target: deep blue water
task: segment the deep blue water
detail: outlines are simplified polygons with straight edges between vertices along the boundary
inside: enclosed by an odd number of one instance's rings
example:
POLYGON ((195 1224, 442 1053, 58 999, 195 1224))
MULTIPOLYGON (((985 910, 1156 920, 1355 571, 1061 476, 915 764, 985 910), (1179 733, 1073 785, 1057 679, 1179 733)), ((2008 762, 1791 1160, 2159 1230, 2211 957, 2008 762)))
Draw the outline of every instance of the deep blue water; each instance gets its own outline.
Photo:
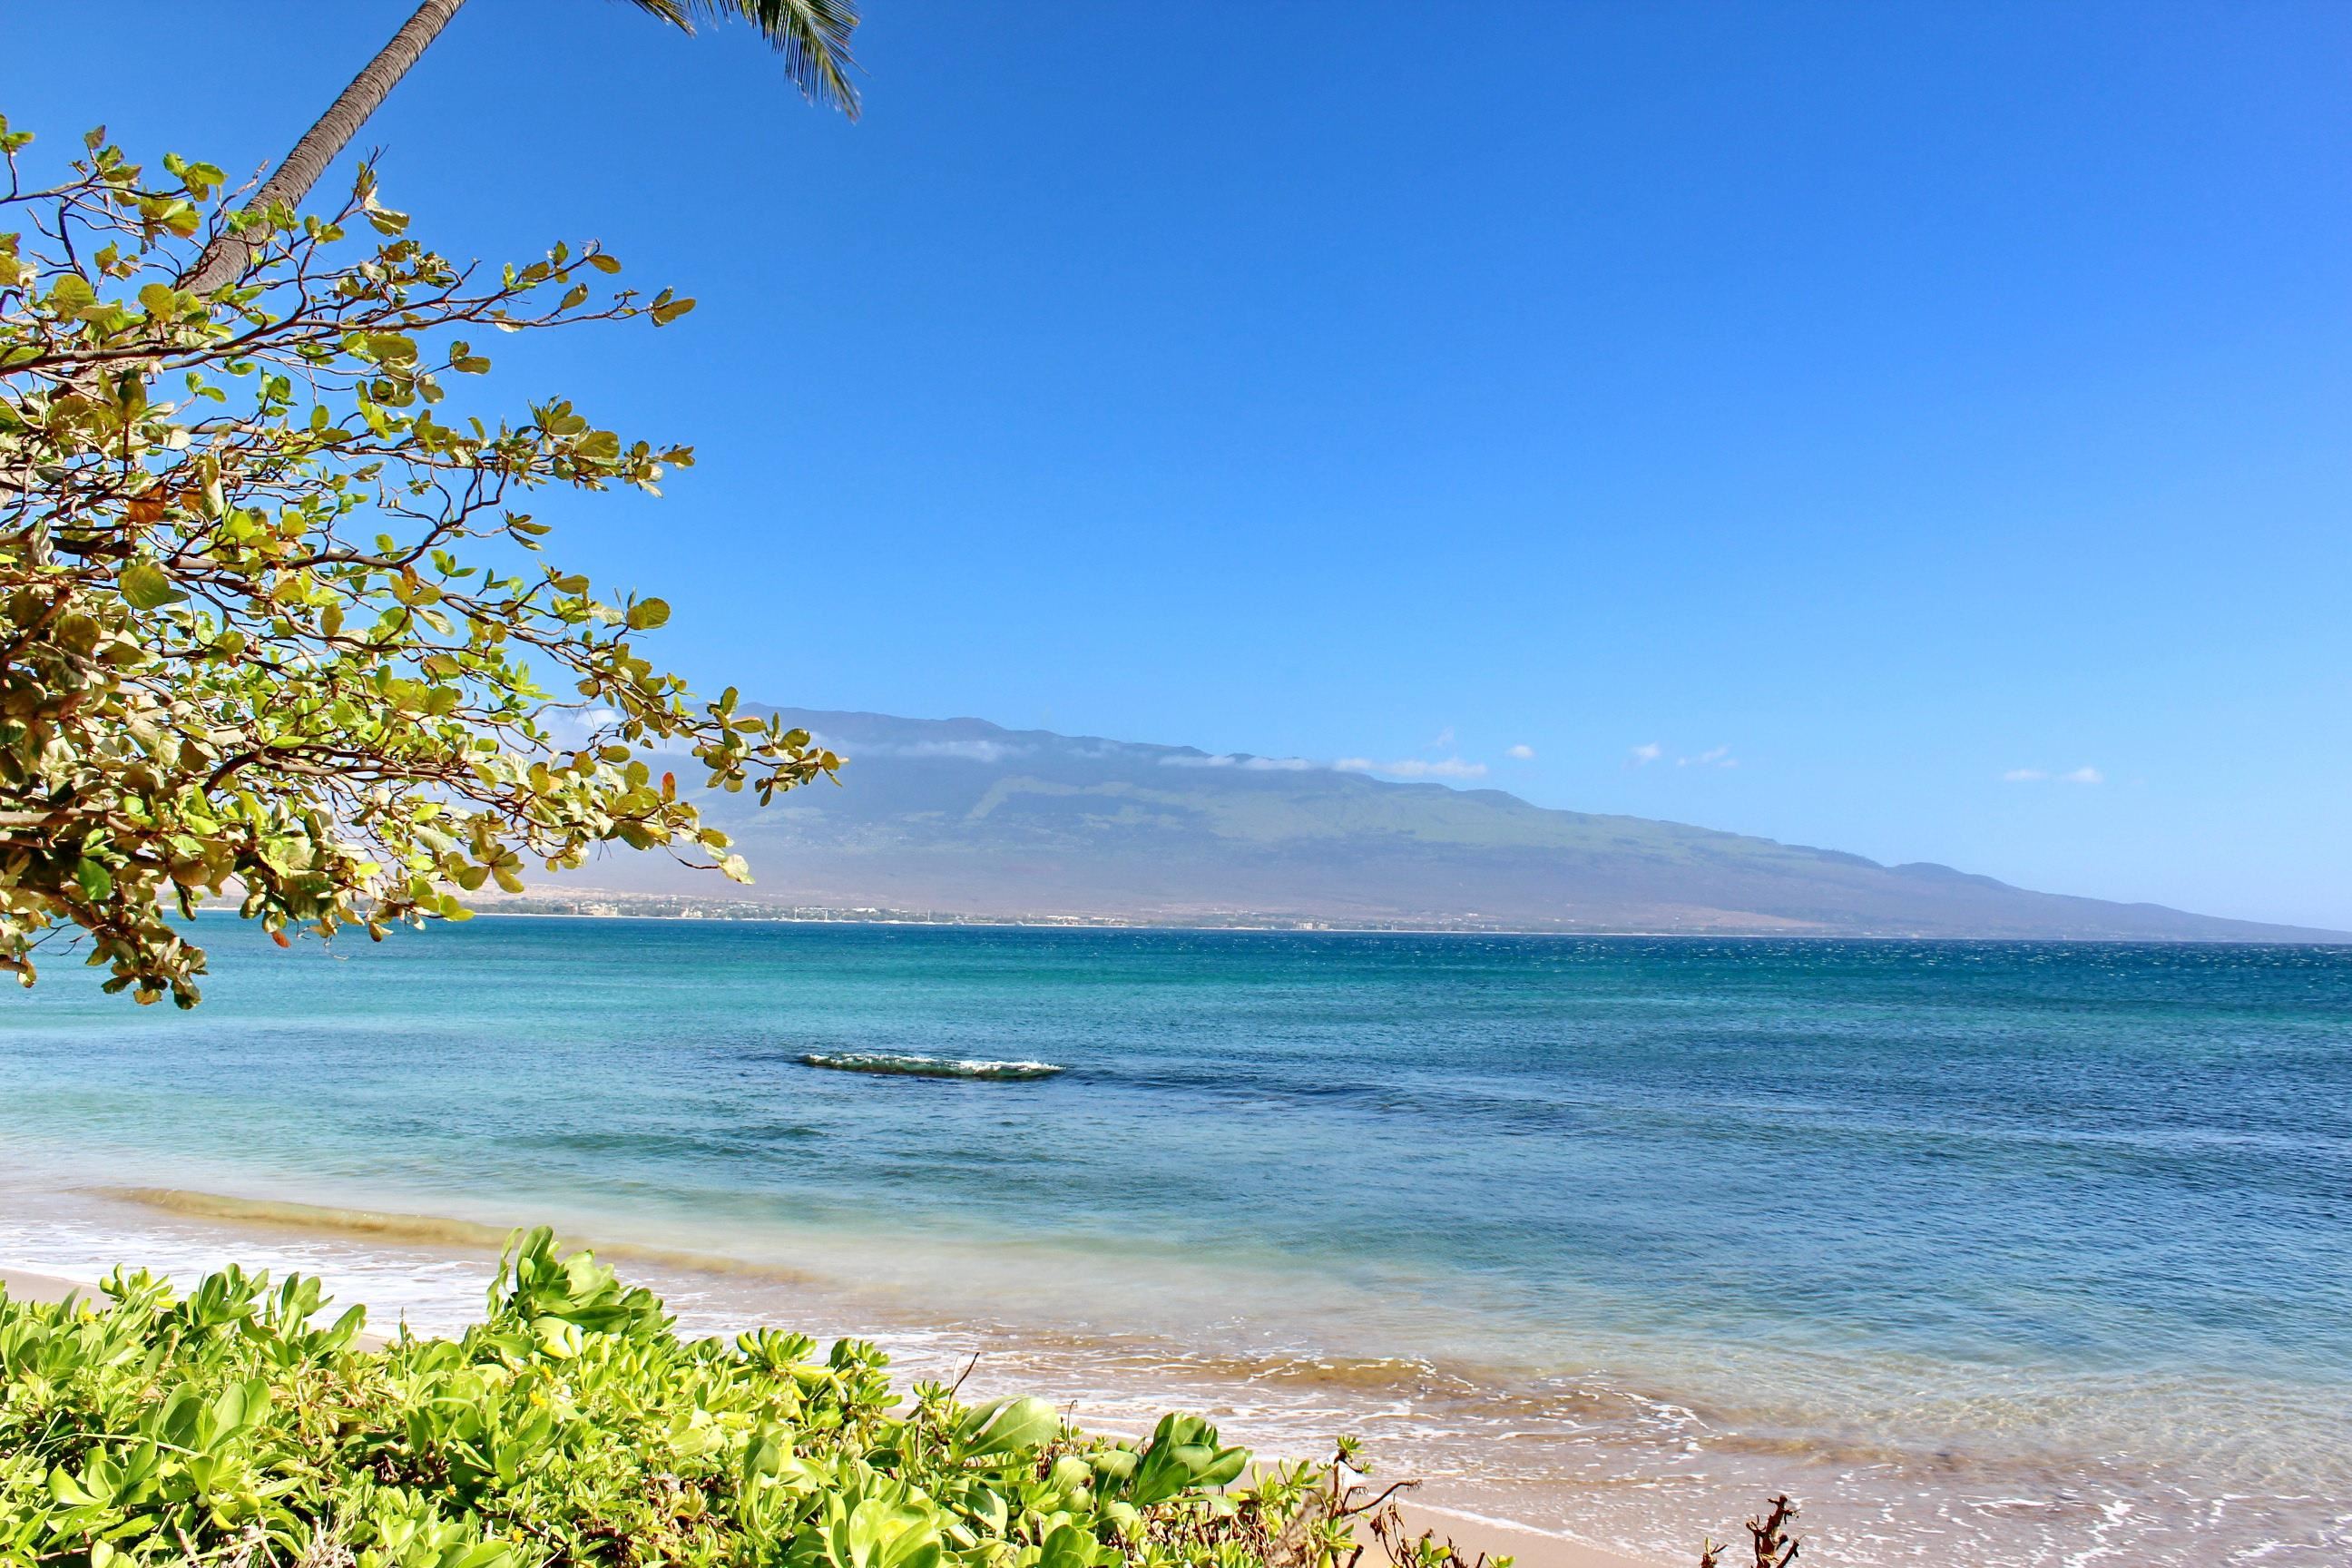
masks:
MULTIPOLYGON (((1765 1452, 1769 1435, 1982 1460, 1986 1488, 2062 1487, 2068 1464, 2143 1511, 2222 1490, 2278 1500, 2256 1536, 2324 1552, 2347 1508, 2294 1504, 2345 1475, 2327 1437, 2352 1403, 2352 949, 1175 932, 507 919, 287 953, 211 919, 215 969, 199 1013, 137 1012, 53 962, 38 991, 0 1009, 0 1133, 23 1168, 102 1170, 109 1179, 509 1221, 547 1214, 607 1235, 888 1281, 904 1311, 1157 1339, 1189 1351, 1418 1359, 1513 1404, 1496 1431, 1522 1429, 1559 1379, 1605 1382, 1765 1452), (1026 1084, 872 1078, 803 1067, 811 1050, 1051 1061, 1065 1073, 1026 1084)), ((2201 1537, 2207 1562, 2253 1542, 2201 1537)))

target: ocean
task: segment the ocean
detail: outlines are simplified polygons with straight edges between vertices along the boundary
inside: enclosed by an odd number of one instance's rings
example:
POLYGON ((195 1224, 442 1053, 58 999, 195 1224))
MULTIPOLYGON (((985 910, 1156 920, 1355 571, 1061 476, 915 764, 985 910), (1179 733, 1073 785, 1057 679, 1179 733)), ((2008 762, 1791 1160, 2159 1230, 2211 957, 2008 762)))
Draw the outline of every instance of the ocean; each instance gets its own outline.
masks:
POLYGON ((1025 929, 512 918, 280 952, 231 919, 205 917, 215 968, 195 1014, 134 1008, 54 956, 37 990, 0 1005, 0 1264, 87 1276, 119 1259, 190 1271, 227 1258, 321 1273, 343 1294, 430 1329, 478 1311, 495 1230, 544 1218, 664 1289, 689 1328, 764 1321, 879 1339, 912 1376, 973 1365, 972 1387, 1042 1389, 1107 1426, 1135 1426, 1163 1405, 1202 1409, 1265 1450, 1307 1455, 1355 1432, 1387 1476, 1423 1475, 1428 1502, 1679 1562, 1783 1488, 1801 1499, 1811 1561, 1853 1564, 2345 1564, 2352 1549, 2352 949, 1025 929), (827 1071, 805 1056, 909 1056, 1063 1068, 1008 1081, 827 1071))

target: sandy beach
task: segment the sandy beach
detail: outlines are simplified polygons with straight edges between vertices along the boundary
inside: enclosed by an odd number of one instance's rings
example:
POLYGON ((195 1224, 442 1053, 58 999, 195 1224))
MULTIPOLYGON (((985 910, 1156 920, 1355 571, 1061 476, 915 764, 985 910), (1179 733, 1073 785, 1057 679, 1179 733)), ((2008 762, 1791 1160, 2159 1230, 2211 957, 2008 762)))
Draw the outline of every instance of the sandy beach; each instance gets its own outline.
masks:
MULTIPOLYGON (((1543 1531, 1402 1500, 1400 1510, 1411 1528, 1453 1542, 1465 1558, 1509 1556, 1525 1568, 1664 1568, 1661 1563, 1597 1549, 1543 1531)), ((11 1298, 53 1303, 75 1295, 92 1298, 100 1293, 93 1282, 0 1265, 0 1283, 11 1298)), ((362 1335, 362 1344, 378 1348, 384 1342, 381 1335, 362 1335)))

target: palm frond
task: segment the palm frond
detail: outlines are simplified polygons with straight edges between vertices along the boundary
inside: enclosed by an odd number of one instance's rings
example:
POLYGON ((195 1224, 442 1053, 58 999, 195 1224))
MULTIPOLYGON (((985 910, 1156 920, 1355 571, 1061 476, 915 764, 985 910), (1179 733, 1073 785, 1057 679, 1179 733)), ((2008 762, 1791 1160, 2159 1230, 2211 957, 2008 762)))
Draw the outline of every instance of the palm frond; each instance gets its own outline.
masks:
POLYGON ((848 44, 859 19, 856 0, 628 0, 639 9, 691 34, 698 19, 740 20, 749 23, 783 58, 787 73, 806 97, 820 104, 839 109, 853 121, 859 114, 859 96, 850 75, 856 65, 848 44))

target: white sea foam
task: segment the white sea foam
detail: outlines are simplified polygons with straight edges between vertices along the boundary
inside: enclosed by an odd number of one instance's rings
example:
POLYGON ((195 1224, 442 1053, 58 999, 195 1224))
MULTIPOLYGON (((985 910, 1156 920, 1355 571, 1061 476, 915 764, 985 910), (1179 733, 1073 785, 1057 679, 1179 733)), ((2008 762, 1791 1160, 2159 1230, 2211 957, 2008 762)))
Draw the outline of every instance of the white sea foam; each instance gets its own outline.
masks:
POLYGON ((1013 1081, 1039 1079, 1057 1075, 1066 1070, 1061 1065, 1042 1061, 948 1058, 876 1052, 811 1052, 799 1057, 803 1066, 883 1076, 1013 1081))

